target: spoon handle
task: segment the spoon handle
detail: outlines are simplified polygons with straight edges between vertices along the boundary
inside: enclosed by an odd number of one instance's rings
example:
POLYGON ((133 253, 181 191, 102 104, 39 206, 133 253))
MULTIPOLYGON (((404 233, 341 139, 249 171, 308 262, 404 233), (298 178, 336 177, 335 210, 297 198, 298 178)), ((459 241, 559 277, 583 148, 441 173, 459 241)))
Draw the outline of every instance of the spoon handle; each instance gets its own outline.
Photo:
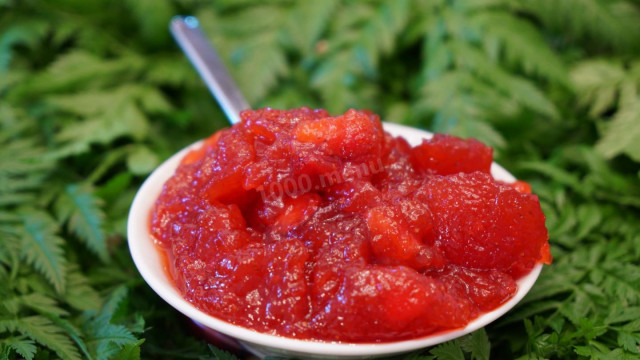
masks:
POLYGON ((218 102, 232 124, 234 124, 240 121, 240 111, 250 108, 248 103, 236 85, 226 69, 219 56, 200 29, 198 21, 195 17, 191 16, 184 17, 180 16, 176 16, 171 21, 170 26, 170 30, 176 41, 192 64, 196 69, 207 86, 218 102))

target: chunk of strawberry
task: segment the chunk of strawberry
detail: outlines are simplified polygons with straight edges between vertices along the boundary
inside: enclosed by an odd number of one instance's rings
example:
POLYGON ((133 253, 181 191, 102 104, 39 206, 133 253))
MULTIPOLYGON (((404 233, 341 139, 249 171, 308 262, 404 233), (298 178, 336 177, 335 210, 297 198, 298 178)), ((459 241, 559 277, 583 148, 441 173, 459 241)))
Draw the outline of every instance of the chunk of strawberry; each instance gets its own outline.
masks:
POLYGON ((338 156, 346 160, 354 160, 358 161, 375 159, 381 157, 384 135, 381 124, 377 115, 364 111, 358 111, 351 109, 341 116, 324 118, 319 120, 304 121, 297 124, 293 131, 294 139, 302 143, 311 143, 322 149, 326 154, 338 156))
POLYGON ((416 269, 437 268, 444 266, 445 260, 439 250, 433 245, 428 245, 423 243, 420 236, 422 230, 410 231, 397 212, 398 210, 390 206, 382 205, 369 210, 366 217, 371 236, 370 242, 373 254, 379 263, 395 265, 402 264, 416 269))
POLYGON ((324 338, 345 341, 360 341, 373 338, 383 341, 408 338, 413 336, 415 328, 424 329, 428 332, 461 327, 472 317, 475 311, 473 304, 467 300, 450 295, 445 285, 431 277, 422 275, 411 269, 401 266, 382 267, 378 266, 360 267, 354 266, 346 269, 338 292, 334 298, 315 315, 313 322, 319 332, 325 334, 324 338))
POLYGON ((462 296, 469 297, 478 307, 482 311, 488 311, 494 309, 502 304, 512 297, 517 290, 517 285, 511 276, 496 270, 473 270, 456 266, 449 266, 445 271, 437 275, 437 278, 457 292, 462 296))
POLYGON ((279 232, 287 232, 309 219, 318 208, 321 199, 319 195, 315 193, 304 193, 294 198, 292 197, 288 197, 284 198, 284 207, 273 223, 273 228, 279 232))
POLYGON ((512 187, 517 191, 521 193, 527 194, 531 194, 532 192, 531 185, 525 181, 517 180, 515 182, 508 184, 512 187))
POLYGON ((211 136, 203 141, 202 145, 196 149, 189 151, 181 161, 181 165, 190 165, 202 160, 208 152, 213 152, 217 146, 217 143, 224 130, 222 130, 215 133, 211 136))
POLYGON ((495 183, 489 175, 477 172, 469 174, 463 173, 445 176, 435 176, 416 193, 416 198, 426 202, 433 213, 436 234, 448 260, 453 264, 482 269, 494 268, 507 273, 517 278, 530 270, 541 257, 541 249, 548 239, 548 234, 544 224, 545 220, 537 196, 529 194, 522 194, 508 186, 495 183))
POLYGON ((217 150, 215 157, 204 163, 200 171, 204 177, 210 179, 201 191, 201 195, 211 202, 240 202, 245 196, 246 191, 243 189, 244 178, 243 174, 246 166, 254 160, 256 156, 253 143, 247 134, 243 133, 241 128, 232 128, 225 131, 223 131, 217 141, 217 150))
POLYGON ((422 144, 414 148, 412 152, 411 160, 415 168, 423 172, 431 172, 442 175, 455 174, 460 172, 469 173, 476 171, 480 171, 489 174, 492 161, 492 155, 493 149, 476 140, 471 138, 466 140, 446 134, 435 134, 432 139, 424 140, 422 144))

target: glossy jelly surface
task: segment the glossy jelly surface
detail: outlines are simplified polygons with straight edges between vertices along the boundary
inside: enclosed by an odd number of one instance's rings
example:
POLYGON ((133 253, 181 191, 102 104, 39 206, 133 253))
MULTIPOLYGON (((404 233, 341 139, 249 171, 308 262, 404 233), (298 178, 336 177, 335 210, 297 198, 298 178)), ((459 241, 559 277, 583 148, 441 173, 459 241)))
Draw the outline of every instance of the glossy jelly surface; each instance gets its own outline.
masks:
POLYGON ((351 110, 340 116, 330 116, 326 111, 304 108, 289 110, 260 109, 242 112, 242 122, 213 135, 199 148, 188 153, 164 187, 151 214, 151 233, 167 256, 170 273, 183 296, 201 310, 232 323, 266 333, 298 338, 348 342, 380 342, 414 338, 462 327, 481 314, 494 309, 512 297, 517 289, 515 280, 530 271, 537 262, 551 262, 544 219, 537 197, 529 193, 527 183, 504 184, 491 178, 492 150, 479 142, 439 134, 415 147, 384 132, 378 117, 371 112, 351 110))

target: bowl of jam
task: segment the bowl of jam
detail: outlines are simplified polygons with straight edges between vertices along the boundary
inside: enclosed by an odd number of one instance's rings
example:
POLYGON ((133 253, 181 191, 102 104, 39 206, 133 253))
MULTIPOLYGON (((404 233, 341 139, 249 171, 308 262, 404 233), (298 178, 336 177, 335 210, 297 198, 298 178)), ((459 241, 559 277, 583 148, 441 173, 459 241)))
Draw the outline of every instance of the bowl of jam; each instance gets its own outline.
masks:
POLYGON ((290 356, 306 358, 348 358, 388 356, 427 347, 470 333, 497 319, 520 301, 535 282, 543 264, 551 262, 545 219, 536 196, 530 193, 530 188, 493 162, 492 149, 478 141, 438 134, 380 121, 378 116, 368 111, 351 110, 334 117, 324 110, 303 108, 282 111, 268 108, 241 112, 242 121, 184 149, 163 163, 143 184, 132 204, 128 225, 129 246, 136 265, 145 280, 165 301, 207 330, 225 335, 258 356, 290 356))

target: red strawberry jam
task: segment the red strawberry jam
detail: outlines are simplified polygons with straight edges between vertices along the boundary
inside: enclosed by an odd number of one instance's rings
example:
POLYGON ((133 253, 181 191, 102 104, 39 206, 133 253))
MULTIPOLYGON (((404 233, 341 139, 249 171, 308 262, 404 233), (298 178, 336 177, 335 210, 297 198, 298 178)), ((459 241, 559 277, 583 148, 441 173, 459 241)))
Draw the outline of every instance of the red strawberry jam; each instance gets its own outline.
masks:
POLYGON ((478 141, 439 134, 415 147, 384 132, 378 117, 370 112, 351 110, 341 116, 330 116, 326 111, 302 108, 285 111, 269 109, 243 111, 241 123, 220 131, 185 156, 172 178, 167 181, 151 215, 151 232, 168 256, 171 274, 184 297, 201 310, 232 323, 267 333, 297 338, 352 342, 378 342, 414 338, 464 326, 482 313, 496 308, 512 297, 518 288, 515 281, 540 262, 551 262, 547 232, 538 199, 526 183, 505 184, 494 180, 489 173, 493 151, 478 141))

